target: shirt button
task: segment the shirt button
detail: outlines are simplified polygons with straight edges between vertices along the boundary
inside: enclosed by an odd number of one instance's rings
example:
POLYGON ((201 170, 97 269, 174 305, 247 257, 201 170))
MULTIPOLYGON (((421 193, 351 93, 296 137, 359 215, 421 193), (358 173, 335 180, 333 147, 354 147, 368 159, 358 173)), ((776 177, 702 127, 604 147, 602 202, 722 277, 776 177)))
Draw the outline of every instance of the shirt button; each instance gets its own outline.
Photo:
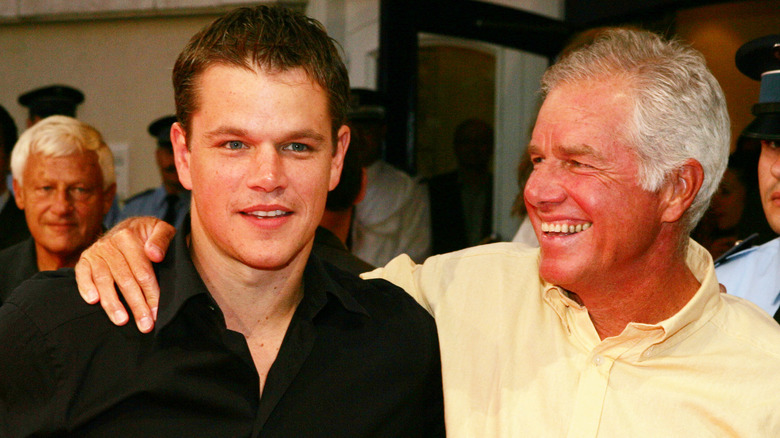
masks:
POLYGON ((592 361, 594 366, 599 366, 603 363, 603 359, 602 356, 598 355, 597 355, 595 356, 594 356, 592 361))

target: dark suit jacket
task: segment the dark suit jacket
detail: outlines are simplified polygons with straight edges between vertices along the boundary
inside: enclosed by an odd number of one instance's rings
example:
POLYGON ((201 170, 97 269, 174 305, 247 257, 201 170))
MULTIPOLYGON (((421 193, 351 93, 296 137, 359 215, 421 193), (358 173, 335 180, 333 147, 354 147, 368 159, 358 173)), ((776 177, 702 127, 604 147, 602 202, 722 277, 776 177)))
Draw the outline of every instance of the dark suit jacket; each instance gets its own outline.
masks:
MULTIPOLYGON (((428 180, 430 200, 432 239, 433 243, 433 254, 439 254, 459 250, 470 246, 466 236, 465 213, 461 195, 461 185, 457 171, 434 176, 428 180)), ((468 214, 483 214, 483 219, 481 236, 489 238, 492 224, 492 181, 486 188, 488 196, 485 210, 481 212, 468 212, 468 214)))
POLYGON ((32 237, 26 240, 10 247, 0 251, 0 306, 5 301, 12 291, 24 281, 30 278, 38 272, 35 247, 35 243, 32 237))
POLYGON ((0 211, 0 249, 6 248, 24 240, 30 236, 23 211, 17 207, 12 196, 0 211))

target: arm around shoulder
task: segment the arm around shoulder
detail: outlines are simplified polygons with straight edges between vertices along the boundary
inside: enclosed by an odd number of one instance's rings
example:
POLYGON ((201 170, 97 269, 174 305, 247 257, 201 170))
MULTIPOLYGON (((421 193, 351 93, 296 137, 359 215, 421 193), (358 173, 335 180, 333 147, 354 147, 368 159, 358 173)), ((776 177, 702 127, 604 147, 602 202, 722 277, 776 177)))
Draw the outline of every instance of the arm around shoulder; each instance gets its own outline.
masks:
POLYGON ((429 276, 435 270, 433 261, 436 257, 429 258, 424 264, 420 265, 416 264, 408 255, 403 254, 394 258, 386 265, 373 271, 361 274, 361 278, 368 279, 379 278, 384 279, 398 286, 411 296, 424 308, 430 313, 432 313, 432 304, 435 300, 432 290, 426 290, 425 285, 425 278, 429 276))

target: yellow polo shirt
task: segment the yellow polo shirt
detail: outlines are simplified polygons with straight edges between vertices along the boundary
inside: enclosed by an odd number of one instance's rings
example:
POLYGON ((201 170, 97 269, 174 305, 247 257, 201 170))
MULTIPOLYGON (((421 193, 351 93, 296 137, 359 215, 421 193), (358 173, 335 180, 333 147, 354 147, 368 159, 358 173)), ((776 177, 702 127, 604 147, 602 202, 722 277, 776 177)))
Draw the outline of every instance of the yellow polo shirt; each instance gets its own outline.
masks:
POLYGON ((600 340, 585 308, 572 301, 563 290, 542 280, 538 274, 539 250, 510 243, 487 245, 429 258, 423 265, 416 265, 406 256, 397 257, 386 266, 363 276, 385 278, 405 289, 436 317, 441 348, 447 432, 450 437, 772 437, 780 437, 780 326, 760 309, 747 301, 720 293, 711 257, 702 247, 691 240, 687 263, 702 286, 681 312, 658 324, 630 324, 619 336, 600 340))

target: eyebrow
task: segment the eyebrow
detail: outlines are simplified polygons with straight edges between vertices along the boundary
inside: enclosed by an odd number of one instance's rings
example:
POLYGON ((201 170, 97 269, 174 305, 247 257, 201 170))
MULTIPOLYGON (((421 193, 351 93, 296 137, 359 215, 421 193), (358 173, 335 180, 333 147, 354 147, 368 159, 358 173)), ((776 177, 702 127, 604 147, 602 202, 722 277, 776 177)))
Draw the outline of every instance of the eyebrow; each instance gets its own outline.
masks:
POLYGON ((581 156, 590 156, 595 158, 599 160, 604 160, 605 155, 591 146, 586 144, 577 144, 575 145, 568 145, 560 147, 561 151, 566 155, 581 156))
MULTIPOLYGON (((571 145, 556 146, 555 149, 564 155, 571 156, 591 156, 598 160, 604 160, 605 158, 604 154, 587 144, 577 144, 571 145)), ((529 144, 526 151, 530 154, 541 154, 541 147, 534 144, 529 144)))
MULTIPOLYGON (((297 139, 310 139, 319 142, 326 140, 326 137, 317 131, 310 129, 303 129, 301 130, 293 131, 285 134, 282 142, 297 139)), ((213 138, 225 136, 248 137, 250 136, 249 131, 242 128, 232 127, 221 127, 212 131, 205 133, 205 137, 209 138, 213 138)))

